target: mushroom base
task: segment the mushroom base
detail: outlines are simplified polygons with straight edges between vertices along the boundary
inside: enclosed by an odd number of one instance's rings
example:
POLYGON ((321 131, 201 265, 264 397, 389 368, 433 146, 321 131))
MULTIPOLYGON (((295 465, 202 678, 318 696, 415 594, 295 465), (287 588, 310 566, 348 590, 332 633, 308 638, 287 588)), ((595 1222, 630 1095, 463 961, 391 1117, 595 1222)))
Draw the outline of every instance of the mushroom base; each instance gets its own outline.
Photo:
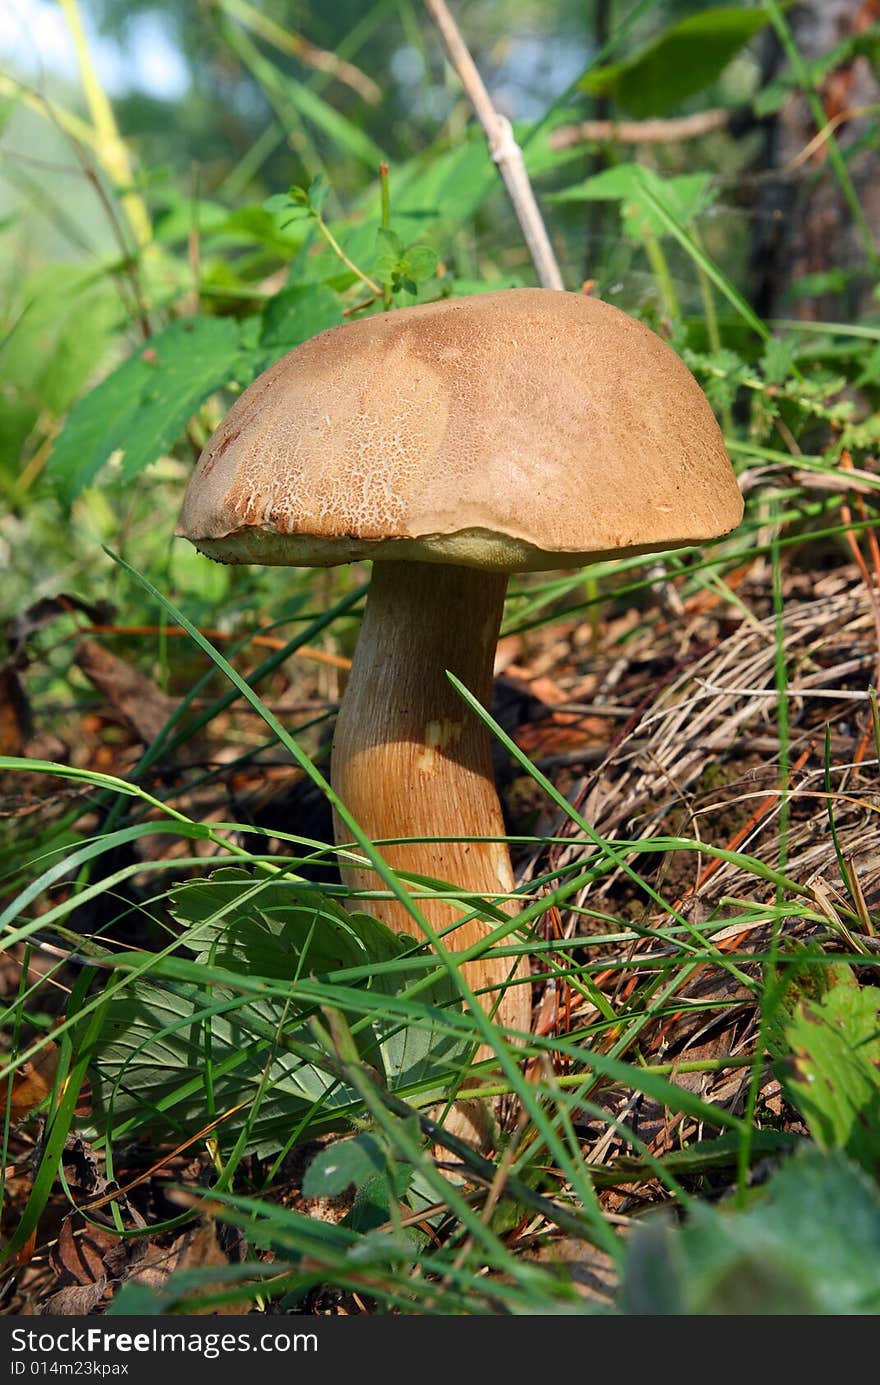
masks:
MULTIPOLYGON (((481 573, 471 568, 395 562, 374 564, 372 583, 354 662, 337 723, 331 773, 334 789, 371 839, 430 838, 381 847, 385 860, 396 870, 432 878, 492 900, 513 890, 512 867, 505 842, 439 841, 435 838, 504 837, 504 826, 494 781, 489 733, 447 680, 448 669, 487 707, 491 700, 493 662, 507 581, 506 573, 481 573)), ((464 973, 488 1010, 494 1008, 498 1023, 528 1032, 532 1005, 526 963, 489 956, 467 964, 464 973), (514 973, 518 983, 497 994, 514 973)), ((357 902, 396 932, 414 934, 415 921, 397 900, 357 902)), ((421 899, 418 904, 434 929, 445 930, 470 909, 462 901, 421 899)), ((489 926, 473 918, 444 935, 444 943, 457 952, 485 937, 489 926)), ((352 889, 373 890, 382 885, 371 870, 342 866, 343 879, 352 889)), ((337 843, 348 839, 343 824, 336 822, 337 843)))

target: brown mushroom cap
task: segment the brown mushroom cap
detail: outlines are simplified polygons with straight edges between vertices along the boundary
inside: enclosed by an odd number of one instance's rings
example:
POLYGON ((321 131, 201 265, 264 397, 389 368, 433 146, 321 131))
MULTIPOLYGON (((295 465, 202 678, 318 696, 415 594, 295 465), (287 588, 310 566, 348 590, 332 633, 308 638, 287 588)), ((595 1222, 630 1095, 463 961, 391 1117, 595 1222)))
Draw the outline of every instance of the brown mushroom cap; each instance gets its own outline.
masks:
POLYGON ((603 556, 664 549, 718 537, 739 524, 743 505, 717 423, 700 388, 673 350, 642 324, 606 303, 571 293, 518 288, 380 314, 325 331, 285 356, 250 385, 210 440, 190 481, 177 532, 220 561, 289 565, 331 565, 366 558, 434 561, 511 571, 576 566, 603 556))

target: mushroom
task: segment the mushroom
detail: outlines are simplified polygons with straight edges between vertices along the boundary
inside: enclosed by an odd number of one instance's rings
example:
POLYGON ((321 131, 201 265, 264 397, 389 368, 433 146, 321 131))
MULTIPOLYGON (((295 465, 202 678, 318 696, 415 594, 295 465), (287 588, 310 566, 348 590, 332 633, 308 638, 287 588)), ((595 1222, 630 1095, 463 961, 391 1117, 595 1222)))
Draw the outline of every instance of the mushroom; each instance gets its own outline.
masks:
MULTIPOLYGON (((424 838, 382 848, 386 861, 398 871, 448 882, 468 895, 502 901, 514 884, 492 769, 490 736, 445 676, 449 670, 488 707, 496 643, 509 573, 573 567, 611 556, 670 549, 723 535, 739 523, 743 505, 717 423, 701 390, 676 353, 644 325, 601 301, 562 291, 518 288, 398 310, 328 329, 282 358, 244 392, 205 448, 188 488, 177 532, 212 558, 229 563, 323 566, 373 559, 370 595, 336 731, 331 774, 334 789, 371 839, 424 838)), ((502 1024, 527 1032, 531 1001, 525 962, 511 981, 511 960, 489 956, 468 964, 467 978, 502 1024)), ((357 901, 396 931, 413 932, 413 920, 398 900, 357 901)), ((449 898, 421 901, 432 928, 446 929, 471 909, 449 898)), ((485 935, 488 925, 473 916, 446 936, 454 949, 465 950, 485 935)), ((342 876, 354 890, 376 888, 369 869, 345 865, 342 876)))

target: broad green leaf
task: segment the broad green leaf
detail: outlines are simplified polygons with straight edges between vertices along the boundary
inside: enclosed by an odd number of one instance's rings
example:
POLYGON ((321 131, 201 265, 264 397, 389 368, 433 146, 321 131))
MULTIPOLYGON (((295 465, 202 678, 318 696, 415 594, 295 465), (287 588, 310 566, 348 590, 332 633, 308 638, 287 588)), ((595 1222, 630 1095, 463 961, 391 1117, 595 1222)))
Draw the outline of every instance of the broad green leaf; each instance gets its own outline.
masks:
POLYGON ((228 318, 197 318, 174 323, 159 333, 74 406, 49 458, 48 470, 66 503, 88 486, 114 452, 121 452, 123 475, 129 479, 171 449, 180 436, 193 412, 209 394, 238 378, 250 379, 247 366, 240 354, 241 330, 238 322, 228 318))
POLYGON ((173 916, 188 928, 185 938, 187 948, 207 958, 209 950, 213 961, 235 972, 247 961, 256 975, 291 980, 295 974, 321 974, 397 956, 402 949, 396 935, 375 920, 348 912, 339 903, 295 880, 256 880, 245 871, 229 867, 216 870, 208 879, 190 881, 172 890, 168 906, 173 916))
POLYGON ((212 228, 205 238, 206 247, 213 250, 236 245, 255 245, 286 260, 291 258, 299 247, 303 233, 301 228, 289 225, 295 210, 288 201, 286 214, 272 213, 263 206, 245 206, 231 213, 221 222, 212 228))
POLYGON ((590 94, 611 97, 638 119, 663 115, 712 84, 731 60, 770 20, 765 8, 746 9, 730 6, 708 8, 674 23, 633 58, 589 71, 581 81, 581 89, 590 94))
POLYGON ((686 1315, 783 1315, 876 1314, 880 1309, 880 1195, 875 1184, 842 1154, 825 1155, 812 1148, 786 1161, 765 1187, 756 1190, 748 1207, 741 1211, 696 1204, 683 1231, 655 1225, 633 1235, 626 1266, 620 1306, 626 1314, 672 1313, 686 1315), (645 1258, 665 1266, 660 1282, 649 1273, 645 1258))
POLYGON ((116 1135, 127 1130, 149 1131, 161 1138, 191 1135, 201 1128, 212 1111, 222 1112, 246 1104, 220 1131, 223 1147, 250 1121, 248 1149, 269 1153, 279 1148, 299 1121, 314 1112, 317 1128, 331 1128, 352 1105, 353 1094, 338 1084, 310 1039, 306 1022, 301 1012, 285 1018, 282 1006, 270 1000, 245 1003, 225 988, 166 983, 161 986, 139 979, 112 996, 90 1074, 92 1111, 84 1126, 87 1136, 116 1135), (303 1052, 312 1053, 311 1061, 304 1061, 303 1052))
POLYGON ((634 163, 624 163, 605 170, 550 199, 556 201, 620 201, 624 233, 631 239, 641 242, 646 234, 658 238, 669 234, 669 224, 649 203, 645 194, 646 186, 673 220, 681 224, 689 223, 707 209, 715 199, 716 194, 711 185, 713 176, 708 173, 685 174, 664 178, 650 169, 634 163))
MULTIPOLYGON (((384 964, 400 959, 412 943, 369 916, 349 913, 339 904, 297 880, 267 880, 227 867, 207 879, 188 882, 170 893, 170 911, 183 929, 180 945, 196 955, 198 977, 204 966, 206 982, 133 980, 111 999, 92 1077, 94 1131, 102 1134, 125 1129, 127 1123, 168 1135, 200 1129, 207 1111, 245 1107, 222 1127, 230 1139, 247 1125, 246 1149, 267 1153, 279 1149, 299 1123, 308 1123, 312 1130, 340 1128, 357 1105, 357 1097, 335 1078, 309 1027, 315 1004, 297 998, 297 977, 332 976, 344 969, 360 968, 367 977, 358 988, 396 996, 422 974, 405 966, 392 970, 384 964), (248 979, 247 995, 207 977, 209 971, 248 979), (277 985, 263 996, 253 994, 254 980, 290 983, 289 998, 279 997, 277 985)), ((452 1039, 435 1028, 433 1006, 456 1003, 452 985, 444 977, 413 1008, 419 1019, 406 1026, 374 1006, 372 1023, 360 1026, 355 1037, 359 1058, 393 1088, 436 1089, 438 1096, 447 1088, 469 1046, 464 1038, 452 1039)))

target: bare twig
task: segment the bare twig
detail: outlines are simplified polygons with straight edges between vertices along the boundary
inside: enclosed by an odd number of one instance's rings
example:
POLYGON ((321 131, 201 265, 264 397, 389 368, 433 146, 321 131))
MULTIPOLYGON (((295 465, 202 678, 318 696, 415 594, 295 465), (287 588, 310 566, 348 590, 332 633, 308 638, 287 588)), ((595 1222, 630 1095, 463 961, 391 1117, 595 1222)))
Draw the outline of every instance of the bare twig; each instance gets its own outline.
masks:
POLYGON ((491 156, 501 174, 522 229, 527 246, 543 287, 558 290, 564 288, 562 276, 528 177, 522 152, 515 139, 510 121, 496 111, 486 88, 445 0, 425 0, 425 6, 436 26, 446 49, 449 60, 455 70, 485 132, 491 156))
POLYGON ((618 142, 628 144, 649 144, 674 143, 699 137, 725 127, 730 119, 730 112, 720 109, 709 109, 686 117, 635 121, 590 120, 560 127, 549 135, 548 142, 553 149, 564 149, 587 142, 618 142))

